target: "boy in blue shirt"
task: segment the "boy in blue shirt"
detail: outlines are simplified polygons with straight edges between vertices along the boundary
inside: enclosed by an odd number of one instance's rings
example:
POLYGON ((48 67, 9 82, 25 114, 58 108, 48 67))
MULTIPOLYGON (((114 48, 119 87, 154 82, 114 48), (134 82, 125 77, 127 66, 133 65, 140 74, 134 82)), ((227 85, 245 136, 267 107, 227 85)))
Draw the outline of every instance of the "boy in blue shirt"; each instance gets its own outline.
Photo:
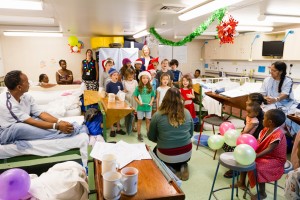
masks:
MULTIPOLYGON (((124 89, 122 83, 119 81, 118 80, 119 74, 117 70, 113 68, 111 68, 108 73, 110 75, 111 79, 111 80, 106 86, 106 92, 108 93, 112 93, 117 94, 120 90, 123 91, 124 89)), ((117 133, 118 134, 125 135, 126 133, 120 127, 120 122, 117 122, 117 130, 114 130, 114 126, 111 127, 110 137, 115 137, 117 133)))

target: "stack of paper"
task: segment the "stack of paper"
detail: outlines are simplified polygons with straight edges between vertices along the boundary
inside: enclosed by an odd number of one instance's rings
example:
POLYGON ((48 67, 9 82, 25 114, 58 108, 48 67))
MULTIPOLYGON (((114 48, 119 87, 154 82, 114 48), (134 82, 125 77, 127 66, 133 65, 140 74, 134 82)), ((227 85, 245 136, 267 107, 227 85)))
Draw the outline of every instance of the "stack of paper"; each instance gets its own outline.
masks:
POLYGON ((91 157, 96 158, 94 159, 102 160, 102 156, 105 154, 113 154, 117 157, 117 161, 119 165, 120 169, 122 168, 134 160, 148 159, 152 159, 148 152, 144 143, 133 144, 129 144, 121 140, 117 143, 116 144, 112 143, 96 142, 91 153, 91 157))

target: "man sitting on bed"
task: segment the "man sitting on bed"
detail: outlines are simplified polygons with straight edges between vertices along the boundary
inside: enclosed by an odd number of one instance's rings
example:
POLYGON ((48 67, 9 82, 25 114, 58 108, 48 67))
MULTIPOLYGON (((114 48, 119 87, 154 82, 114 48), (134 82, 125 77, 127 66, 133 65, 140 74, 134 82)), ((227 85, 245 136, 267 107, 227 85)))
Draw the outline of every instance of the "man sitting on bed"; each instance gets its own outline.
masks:
POLYGON ((19 149, 25 149, 31 147, 27 140, 48 139, 53 139, 66 137, 70 137, 76 134, 83 132, 87 133, 87 128, 84 126, 80 126, 76 123, 71 123, 60 120, 54 117, 40 109, 32 97, 28 94, 29 84, 27 76, 19 70, 14 70, 6 74, 4 81, 8 91, 0 94, 0 145, 15 143, 19 149))

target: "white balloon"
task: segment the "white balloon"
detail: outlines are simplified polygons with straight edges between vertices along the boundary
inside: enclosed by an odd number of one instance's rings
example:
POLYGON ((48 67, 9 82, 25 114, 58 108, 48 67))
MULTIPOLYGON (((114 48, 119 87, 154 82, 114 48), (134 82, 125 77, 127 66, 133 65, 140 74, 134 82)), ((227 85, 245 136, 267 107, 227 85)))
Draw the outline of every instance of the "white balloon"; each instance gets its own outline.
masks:
POLYGON ((71 49, 75 52, 78 52, 79 48, 76 46, 75 46, 71 49))

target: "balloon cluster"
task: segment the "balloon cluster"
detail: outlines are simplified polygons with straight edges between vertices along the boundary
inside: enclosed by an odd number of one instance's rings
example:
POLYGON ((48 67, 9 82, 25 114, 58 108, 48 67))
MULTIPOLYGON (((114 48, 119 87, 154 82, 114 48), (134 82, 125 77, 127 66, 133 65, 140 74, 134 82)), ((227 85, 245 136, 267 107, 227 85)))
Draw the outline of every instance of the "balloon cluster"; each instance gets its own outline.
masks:
POLYGON ((255 160, 256 158, 256 154, 255 152, 258 147, 258 143, 255 137, 249 134, 242 134, 236 130, 233 124, 229 122, 224 122, 220 125, 219 132, 220 130, 220 135, 214 135, 210 136, 208 140, 208 144, 211 149, 216 150, 221 149, 224 144, 225 143, 230 146, 235 147, 234 152, 234 157, 237 162, 242 165, 248 165, 252 164, 255 160))
POLYGON ((75 36, 70 36, 68 39, 68 44, 70 47, 71 53, 80 53, 83 48, 84 45, 82 41, 79 41, 77 37, 75 36))
POLYGON ((30 188, 30 178, 28 173, 22 169, 14 168, 15 169, 10 169, 4 172, 0 175, 0 199, 3 200, 18 200, 23 198, 27 195, 30 188))

